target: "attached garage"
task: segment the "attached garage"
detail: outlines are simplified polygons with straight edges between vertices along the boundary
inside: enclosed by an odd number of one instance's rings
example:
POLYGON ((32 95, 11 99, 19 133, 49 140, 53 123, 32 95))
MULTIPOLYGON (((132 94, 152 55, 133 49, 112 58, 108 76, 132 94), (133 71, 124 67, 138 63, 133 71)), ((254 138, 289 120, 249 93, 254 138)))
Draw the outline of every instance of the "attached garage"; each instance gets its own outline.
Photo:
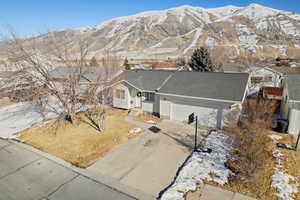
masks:
POLYGON ((160 114, 162 117, 166 117, 172 120, 182 121, 186 122, 190 113, 195 113, 198 117, 198 122, 200 126, 215 128, 222 128, 227 120, 225 120, 225 114, 231 112, 231 107, 234 105, 241 105, 247 93, 248 78, 249 78, 248 74, 240 73, 216 73, 194 72, 179 72, 181 73, 176 73, 162 86, 157 94, 160 95, 160 114))
POLYGON ((224 124, 224 114, 229 110, 233 103, 223 102, 212 101, 197 99, 178 97, 167 95, 161 95, 160 98, 161 99, 160 104, 160 113, 162 117, 168 118, 172 120, 187 122, 188 117, 191 113, 195 113, 198 117, 199 126, 202 126, 214 128, 221 128, 224 124))
POLYGON ((187 104, 183 102, 181 103, 171 103, 170 112, 170 119, 173 120, 183 121, 187 121, 188 117, 191 113, 195 113, 198 117, 198 122, 200 126, 215 127, 217 127, 221 122, 221 118, 219 121, 218 119, 218 109, 214 108, 207 107, 195 104, 196 105, 187 105, 187 104))

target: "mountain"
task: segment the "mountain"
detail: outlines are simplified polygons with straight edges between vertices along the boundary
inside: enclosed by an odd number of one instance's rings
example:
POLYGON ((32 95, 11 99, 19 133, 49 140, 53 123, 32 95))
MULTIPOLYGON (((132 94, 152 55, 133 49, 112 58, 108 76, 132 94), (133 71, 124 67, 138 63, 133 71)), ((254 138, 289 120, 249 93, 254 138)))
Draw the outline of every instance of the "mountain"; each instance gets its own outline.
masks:
MULTIPOLYGON (((79 38, 86 38, 90 44, 91 56, 101 57, 106 52, 115 55, 120 55, 128 57, 145 58, 185 56, 190 55, 195 48, 205 45, 211 47, 220 47, 224 49, 229 53, 231 57, 236 57, 251 54, 260 58, 264 58, 282 56, 294 57, 300 54, 300 15, 293 13, 274 9, 256 4, 251 4, 245 7, 228 6, 217 8, 205 8, 188 6, 188 5, 160 11, 150 11, 130 16, 116 18, 92 27, 83 27, 58 31, 50 33, 62 38, 68 37, 75 40, 79 38)), ((39 36, 42 38, 46 36, 39 36)))

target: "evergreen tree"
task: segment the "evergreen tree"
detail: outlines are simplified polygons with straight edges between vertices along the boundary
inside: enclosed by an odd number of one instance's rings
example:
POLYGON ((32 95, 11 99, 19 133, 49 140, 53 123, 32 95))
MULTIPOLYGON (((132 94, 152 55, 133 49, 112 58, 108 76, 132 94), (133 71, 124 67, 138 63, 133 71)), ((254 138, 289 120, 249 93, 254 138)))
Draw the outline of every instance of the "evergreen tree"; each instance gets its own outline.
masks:
POLYGON ((90 60, 89 66, 94 67, 98 67, 99 65, 96 58, 95 57, 91 57, 93 58, 90 60))
POLYGON ((123 65, 126 70, 130 70, 131 68, 128 61, 127 56, 124 61, 124 64, 123 65))
POLYGON ((209 52, 207 48, 202 47, 200 48, 199 48, 194 51, 192 56, 188 64, 189 67, 194 71, 205 72, 209 72, 213 71, 213 66, 211 58, 209 54, 209 52))

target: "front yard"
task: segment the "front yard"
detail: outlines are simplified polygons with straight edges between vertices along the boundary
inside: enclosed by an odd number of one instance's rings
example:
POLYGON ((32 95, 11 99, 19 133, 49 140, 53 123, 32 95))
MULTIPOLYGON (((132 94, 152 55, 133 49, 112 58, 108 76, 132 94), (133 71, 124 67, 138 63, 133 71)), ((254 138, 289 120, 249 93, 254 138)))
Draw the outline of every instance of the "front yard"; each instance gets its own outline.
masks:
MULTIPOLYGON (((86 168, 99 158, 105 155, 118 145, 123 143, 140 133, 128 133, 132 129, 137 127, 132 124, 128 123, 124 119, 127 114, 127 111, 111 109, 106 119, 106 127, 103 132, 99 132, 89 125, 83 122, 78 122, 74 125, 71 124, 63 120, 59 120, 47 124, 38 128, 31 128, 24 131, 20 132, 21 139, 27 144, 61 158, 79 167, 86 168)), ((83 113, 81 113, 82 117, 83 113)))
POLYGON ((293 144, 291 136, 267 130, 263 132, 269 140, 266 146, 269 155, 261 168, 250 178, 246 178, 240 177, 228 168, 226 163, 234 156, 230 153, 235 148, 232 140, 225 132, 221 133, 214 132, 208 136, 204 143, 204 147, 213 149, 211 153, 203 152, 194 152, 181 170, 175 181, 172 185, 162 196, 161 200, 198 200, 202 194, 203 184, 213 185, 229 191, 236 192, 260 200, 296 200, 300 199, 300 187, 299 183, 300 179, 300 152, 296 151, 279 148, 276 146, 276 142, 280 142, 291 145, 293 144))
POLYGON ((245 106, 244 119, 243 117, 238 125, 231 125, 220 131, 214 132, 207 137, 203 144, 205 148, 199 149, 199 152, 194 152, 180 171, 175 181, 172 185, 162 196, 161 200, 185 200, 198 200, 202 194, 204 184, 216 186, 222 189, 245 195, 260 200, 300 200, 300 167, 300 151, 295 151, 277 147, 276 143, 281 142, 291 147, 295 146, 292 135, 270 131, 271 120, 278 109, 278 103, 262 100, 249 100, 245 106), (211 148, 211 152, 204 151, 207 148, 211 148))
MULTIPOLYGON (((206 183, 218 186, 224 189, 243 194, 261 200, 295 200, 300 199, 300 193, 299 195, 300 188, 298 183, 300 180, 300 152, 296 151, 279 148, 276 146, 276 142, 280 142, 291 145, 293 144, 291 135, 277 133, 272 131, 267 130, 261 134, 264 134, 271 139, 269 141, 265 147, 269 155, 266 159, 263 166, 254 174, 252 180, 246 179, 241 179, 236 177, 234 173, 231 174, 228 180, 228 184, 221 185, 215 182, 207 180, 203 181, 206 183), (280 161, 277 157, 278 152, 281 156, 280 161)), ((187 200, 194 200, 192 199, 187 197, 187 200)))

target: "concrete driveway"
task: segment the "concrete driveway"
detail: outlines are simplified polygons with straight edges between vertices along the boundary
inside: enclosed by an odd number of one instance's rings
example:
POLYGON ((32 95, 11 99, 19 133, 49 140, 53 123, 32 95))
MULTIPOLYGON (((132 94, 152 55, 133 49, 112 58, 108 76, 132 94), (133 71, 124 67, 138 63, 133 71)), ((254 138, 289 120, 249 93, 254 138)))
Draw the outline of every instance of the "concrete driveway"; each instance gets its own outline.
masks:
MULTIPOLYGON (((140 190, 152 196, 157 197, 160 191, 167 187, 173 180, 179 167, 180 167, 191 152, 194 144, 194 130, 191 126, 185 125, 181 123, 168 120, 163 120, 160 124, 156 125, 162 130, 160 132, 154 133, 148 130, 143 134, 118 147, 106 156, 98 160, 95 164, 88 168, 88 170, 97 173, 102 173, 117 179, 122 183, 129 186, 140 190)), ((146 129, 151 126, 136 122, 131 121, 141 127, 142 125, 146 129)))
POLYGON ((27 146, 6 141, 0 139, 0 200, 82 200, 86 199, 91 200, 101 199, 106 200, 122 200, 145 199, 154 200, 151 197, 119 183, 113 179, 98 174, 98 176, 91 173, 86 173, 86 170, 82 170, 71 166, 58 159, 27 146))

